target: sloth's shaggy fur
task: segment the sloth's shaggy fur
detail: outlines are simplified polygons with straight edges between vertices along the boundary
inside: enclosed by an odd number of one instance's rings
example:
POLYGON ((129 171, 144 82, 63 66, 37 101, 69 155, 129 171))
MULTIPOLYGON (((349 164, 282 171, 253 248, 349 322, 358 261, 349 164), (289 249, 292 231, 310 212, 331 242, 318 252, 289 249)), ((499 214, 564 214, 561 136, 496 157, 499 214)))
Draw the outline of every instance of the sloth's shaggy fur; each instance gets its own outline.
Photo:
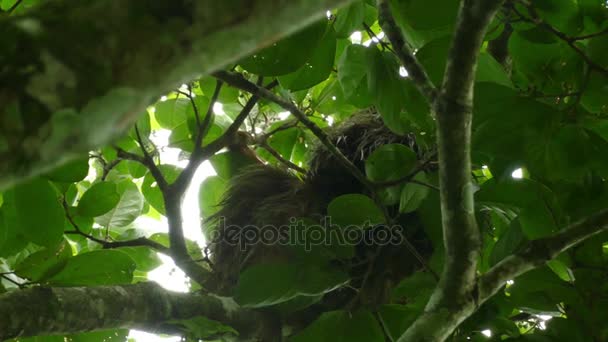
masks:
MULTIPOLYGON (((221 203, 221 209, 206 223, 216 227, 216 235, 210 246, 211 258, 220 288, 229 293, 238 280, 239 273, 247 266, 264 261, 289 260, 293 252, 285 247, 259 244, 242 248, 225 242, 230 238, 225 228, 230 226, 245 227, 249 225, 260 227, 271 225, 277 227, 289 224, 292 218, 308 218, 317 219, 323 216, 330 201, 337 196, 349 193, 365 193, 364 189, 349 172, 344 169, 322 145, 312 146, 307 175, 302 180, 288 171, 266 165, 259 164, 246 167, 237 175, 233 177, 221 203)), ((383 145, 393 143, 400 143, 416 149, 412 136, 400 136, 390 131, 383 123, 380 117, 370 109, 353 115, 344 122, 327 130, 331 140, 344 155, 360 169, 364 170, 364 161, 374 150, 383 145)), ((385 250, 385 259, 402 259, 404 249, 400 248, 398 252, 385 250)), ((401 269, 408 274, 414 271, 399 261, 401 269)), ((370 254, 359 247, 358 254, 370 254)), ((365 259, 369 255, 364 255, 360 258, 365 259)))

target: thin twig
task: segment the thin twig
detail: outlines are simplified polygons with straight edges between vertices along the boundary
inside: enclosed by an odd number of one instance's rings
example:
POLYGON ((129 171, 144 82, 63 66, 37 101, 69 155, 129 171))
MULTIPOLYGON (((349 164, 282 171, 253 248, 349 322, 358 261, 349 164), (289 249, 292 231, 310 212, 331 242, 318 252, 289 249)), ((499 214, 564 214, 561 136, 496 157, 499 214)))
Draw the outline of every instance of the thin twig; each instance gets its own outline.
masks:
POLYGON ((585 35, 573 37, 571 37, 571 40, 575 41, 588 39, 592 38, 606 34, 608 34, 608 28, 607 28, 600 31, 593 33, 585 35))
POLYGON ((384 41, 375 34, 369 25, 368 25, 364 22, 363 21, 363 26, 366 31, 370 37, 374 39, 384 48, 394 53, 394 51, 387 42, 384 41))
POLYGON ((281 156, 279 152, 274 149, 267 143, 263 143, 259 145, 268 152, 280 162, 290 168, 302 174, 306 174, 307 172, 306 170, 281 156))
POLYGON ((145 246, 150 247, 155 250, 164 254, 168 254, 169 249, 159 243, 144 237, 141 237, 136 239, 124 241, 109 241, 97 238, 93 236, 82 231, 69 213, 69 207, 67 203, 64 198, 62 203, 64 208, 65 215, 67 219, 70 224, 74 229, 73 231, 65 231, 66 234, 80 235, 88 239, 101 245, 105 249, 109 249, 123 247, 128 247, 145 246))
POLYGON ((135 124, 134 128, 136 135, 137 140, 140 146, 140 148, 143 154, 143 159, 145 167, 146 166, 157 183, 158 187, 162 191, 168 188, 168 184, 162 173, 154 161, 154 160, 148 151, 145 143, 139 131, 137 124, 135 124))
POLYGON ((7 12, 9 15, 12 14, 13 11, 21 4, 23 0, 17 0, 7 11, 7 12))
POLYGON ((306 127, 313 133, 338 161, 344 167, 363 185, 372 192, 374 191, 374 186, 356 166, 345 157, 342 153, 331 141, 328 135, 319 127, 313 122, 294 104, 278 96, 266 89, 258 86, 244 78, 239 74, 222 71, 213 73, 213 76, 221 80, 230 85, 275 103, 289 111, 306 127))
POLYGON ((429 188, 438 192, 440 191, 440 188, 434 185, 422 181, 414 180, 416 179, 412 179, 407 182, 411 183, 421 185, 429 188))

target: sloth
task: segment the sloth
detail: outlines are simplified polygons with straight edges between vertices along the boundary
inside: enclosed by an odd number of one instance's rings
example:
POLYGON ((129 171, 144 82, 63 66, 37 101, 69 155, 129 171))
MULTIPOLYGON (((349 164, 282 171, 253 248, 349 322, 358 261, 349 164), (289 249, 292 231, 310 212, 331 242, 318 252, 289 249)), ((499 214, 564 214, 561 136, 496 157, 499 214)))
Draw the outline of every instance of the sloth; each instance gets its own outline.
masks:
MULTIPOLYGON (((213 226, 216 234, 208 247, 219 294, 230 295, 238 280, 239 274, 252 265, 280 260, 288 262, 295 257, 293 249, 269 244, 243 244, 237 241, 245 227, 285 226, 300 217, 318 223, 327 217, 327 205, 336 197, 347 194, 370 194, 336 159, 323 145, 319 144, 311 148, 306 175, 302 177, 283 169, 258 162, 244 168, 232 178, 221 202, 219 211, 208 219, 206 224, 213 226)), ((405 245, 389 246, 357 245, 355 249, 354 257, 346 262, 352 280, 351 287, 367 286, 373 289, 367 297, 361 296, 363 304, 384 302, 387 298, 387 291, 400 280, 422 267, 405 245), (374 270, 373 275, 368 274, 370 269, 374 270)), ((416 143, 413 134, 399 135, 389 130, 375 111, 368 109, 354 114, 343 122, 328 129, 327 133, 334 145, 363 173, 366 158, 379 147, 388 144, 403 144, 415 151, 421 160, 425 152, 416 143)), ((408 229, 405 233, 407 239, 424 258, 432 253, 432 247, 416 214, 407 214, 397 218, 398 222, 408 229)), ((372 233, 385 227, 370 227, 366 232, 372 233)), ((351 300, 352 294, 343 298, 342 302, 351 300)), ((393 211, 397 208, 386 208, 393 211)))

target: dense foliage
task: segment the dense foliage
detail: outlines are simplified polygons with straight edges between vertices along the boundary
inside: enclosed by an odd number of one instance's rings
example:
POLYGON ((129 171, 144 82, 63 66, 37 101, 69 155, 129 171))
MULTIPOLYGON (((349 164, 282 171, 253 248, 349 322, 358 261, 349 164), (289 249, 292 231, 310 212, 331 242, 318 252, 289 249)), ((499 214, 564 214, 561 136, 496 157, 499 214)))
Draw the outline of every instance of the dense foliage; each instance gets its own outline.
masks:
MULTIPOLYGON (((327 131, 344 123, 363 110, 377 112, 388 129, 413 141, 411 145, 390 144, 379 147, 365 161, 362 171, 373 191, 336 197, 326 209, 337 225, 393 224, 399 215, 415 215, 432 245, 432 253, 412 253, 410 259, 392 261, 416 266, 416 271, 392 286, 390 295, 383 302, 353 301, 307 318, 305 327, 294 324, 289 341, 396 341, 423 312, 446 262, 441 218, 435 109, 401 58, 394 40, 386 38, 375 1, 356 0, 296 33, 216 73, 196 79, 166 93, 142 111, 135 125, 120 139, 91 151, 60 167, 0 193, 0 293, 40 286, 62 287, 135 284, 146 280, 147 273, 161 264, 157 252, 172 256, 191 278, 191 292, 205 291, 213 287, 203 279, 214 270, 205 247, 184 238, 180 203, 196 168, 207 159, 217 174, 204 179, 198 191, 202 218, 216 214, 231 179, 249 163, 234 147, 247 145, 261 161, 303 178, 314 146, 322 144, 311 125, 327 131), (150 228, 141 217, 168 223, 170 232, 150 228), (169 150, 179 154, 181 162, 168 163, 169 150), (275 98, 250 90, 268 88, 275 98), (168 132, 169 138, 163 147, 157 138, 168 132), (295 104, 297 113, 284 102, 295 104)), ((532 241, 551 237, 570 225, 608 207, 608 23, 608 7, 604 0, 527 0, 505 2, 487 28, 476 69, 473 110, 471 154, 475 211, 481 241, 476 272, 482 275, 532 241)), ((450 341, 608 341, 608 233, 604 231, 561 253, 548 262, 510 281, 453 332, 450 341)), ((254 265, 242 273, 233 297, 242 308, 267 309, 274 315, 294 316, 338 291, 357 293, 361 281, 338 266, 353 262, 355 246, 324 246, 324 253, 304 253, 297 263, 282 260, 254 265)), ((392 0, 391 4, 395 22, 431 83, 438 87, 442 84, 458 14, 458 1, 392 0)), ((198 316, 164 323, 192 340, 236 337, 236 331, 227 324, 198 316)), ((72 341, 126 340, 128 329, 68 335, 72 341)), ((1 113, 0 132, 25 116, 37 130, 38 117, 23 107, 1 113)), ((14 1, 2 0, 0 6, 18 16, 34 1, 25 1, 13 11, 14 1)), ((367 273, 382 272, 386 265, 371 262, 367 273)), ((205 237, 211 239, 213 226, 201 224, 205 237)), ((36 341, 60 341, 62 336, 32 338, 36 341)))

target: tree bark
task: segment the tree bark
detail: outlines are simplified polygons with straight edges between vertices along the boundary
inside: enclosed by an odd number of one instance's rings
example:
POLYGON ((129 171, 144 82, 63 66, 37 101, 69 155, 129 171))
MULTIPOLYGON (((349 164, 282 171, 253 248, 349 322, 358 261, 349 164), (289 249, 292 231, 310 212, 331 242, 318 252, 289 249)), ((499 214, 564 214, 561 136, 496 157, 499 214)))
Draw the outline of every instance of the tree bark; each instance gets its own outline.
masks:
POLYGON ((171 321, 203 316, 230 326, 239 332, 239 341, 249 339, 259 335, 266 319, 259 312, 243 309, 238 310, 216 297, 200 294, 185 294, 166 291, 154 282, 120 286, 80 287, 58 288, 36 287, 7 293, 0 296, 0 340, 18 337, 35 336, 49 334, 58 335, 119 328, 131 328, 160 333, 177 332, 171 321))
POLYGON ((350 0, 275 0, 177 1, 101 0, 95 1, 53 0, 22 16, 9 17, 0 21, 0 144, 0 190, 9 187, 21 179, 39 174, 80 154, 109 143, 127 129, 150 103, 169 90, 202 75, 219 69, 302 28, 325 15, 326 11, 350 0))

